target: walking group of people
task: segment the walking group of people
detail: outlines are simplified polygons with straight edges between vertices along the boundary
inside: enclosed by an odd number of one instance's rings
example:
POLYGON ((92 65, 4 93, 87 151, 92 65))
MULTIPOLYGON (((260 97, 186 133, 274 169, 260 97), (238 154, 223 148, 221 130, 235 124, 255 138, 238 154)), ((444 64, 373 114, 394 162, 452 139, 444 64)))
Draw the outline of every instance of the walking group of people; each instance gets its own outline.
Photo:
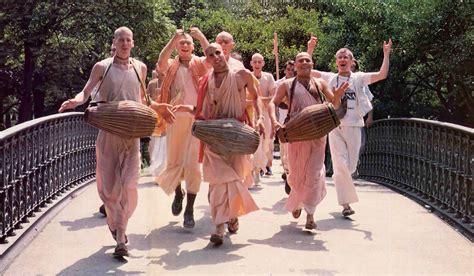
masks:
MULTIPOLYGON (((112 45, 115 50, 111 57, 96 63, 83 90, 72 99, 66 101, 60 106, 59 112, 84 104, 95 90, 99 101, 116 101, 131 100, 149 105, 159 116, 159 123, 151 143, 152 172, 156 177, 157 184, 169 195, 175 193, 171 209, 174 216, 181 215, 185 201, 183 227, 194 228, 194 203, 202 181, 209 183, 208 197, 212 221, 215 227, 209 240, 217 245, 223 244, 226 224, 229 233, 236 233, 240 227, 238 217, 259 209, 248 189, 253 185, 258 185, 261 174, 272 175, 273 141, 276 130, 282 126, 283 119, 293 117, 307 106, 329 102, 337 109, 342 106, 342 98, 347 97, 347 111, 339 126, 328 135, 334 169, 334 178, 339 204, 343 206, 343 216, 353 215, 350 204, 358 201, 351 175, 356 169, 364 116, 372 107, 364 89, 367 85, 386 78, 388 71, 391 41, 383 44, 384 58, 380 71, 372 73, 350 72, 354 59, 350 50, 343 48, 336 53, 337 74, 313 70, 312 52, 316 46, 317 38, 311 36, 307 52, 297 53, 295 60, 286 63, 285 78, 275 81, 271 73, 263 72, 264 60, 262 54, 254 54, 251 61, 252 71, 247 70, 232 50, 235 45, 232 35, 226 32, 220 32, 211 44, 197 27, 191 27, 188 33, 178 29, 160 53, 154 73, 157 78, 150 82, 147 89, 153 101, 146 100, 143 82, 147 74, 146 65, 130 56, 134 43, 132 31, 126 27, 120 27, 115 31, 112 45), (261 135, 261 142, 255 154, 222 156, 212 151, 190 133, 195 120, 209 120, 232 118, 254 127, 261 135), (195 39, 199 41, 206 54, 202 58, 193 53, 195 39), (171 58, 174 49, 178 54, 171 58)), ((139 139, 124 139, 100 129, 96 144, 97 172, 97 187, 107 215, 107 223, 112 236, 116 241, 115 256, 128 256, 126 229, 128 221, 137 206, 137 187, 140 169, 139 139)), ((317 206, 326 195, 324 162, 326 141, 324 137, 314 140, 288 143, 280 147, 286 179, 291 189, 285 207, 297 219, 304 209, 307 214, 305 228, 316 229, 314 214, 317 206)))

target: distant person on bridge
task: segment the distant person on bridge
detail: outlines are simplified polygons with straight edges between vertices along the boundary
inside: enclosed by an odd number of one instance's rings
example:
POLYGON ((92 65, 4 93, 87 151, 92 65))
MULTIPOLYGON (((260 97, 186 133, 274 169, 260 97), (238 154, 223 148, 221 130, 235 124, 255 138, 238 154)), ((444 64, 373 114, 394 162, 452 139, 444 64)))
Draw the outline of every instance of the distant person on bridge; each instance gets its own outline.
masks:
MULTIPOLYGON (((284 171, 281 178, 285 181, 285 191, 288 195, 291 189, 288 183, 287 178, 288 173, 289 175, 288 154, 288 143, 280 143, 279 147, 280 151, 280 156, 282 165, 284 171)), ((295 77, 294 60, 288 60, 285 64, 285 76, 282 78, 276 81, 276 89, 286 80, 290 79, 295 77)), ((278 117, 278 121, 283 125, 288 112, 288 102, 286 102, 287 99, 281 102, 278 107, 277 112, 278 117)))
MULTIPOLYGON (((117 244, 114 251, 114 256, 128 256, 128 249, 126 245, 128 241, 126 234, 127 224, 137 205, 137 186, 140 174, 140 148, 139 139, 126 139, 105 131, 100 130, 96 142, 96 155, 97 163, 96 172, 97 186, 100 198, 104 202, 107 214, 107 223, 110 231, 117 244)), ((73 98, 66 101, 61 105, 59 112, 74 108, 86 102, 94 88, 101 82, 98 94, 99 101, 113 101, 130 100, 138 102, 146 102, 140 88, 140 82, 146 78, 147 70, 146 65, 139 61, 130 57, 134 43, 132 31, 126 27, 121 27, 114 31, 113 43, 116 47, 116 52, 114 56, 98 62, 94 65, 88 81, 82 91, 73 98), (137 75, 140 75, 141 81, 137 75)), ((171 124, 174 118, 169 105, 152 102, 150 107, 171 124)))
MULTIPOLYGON (((289 169, 288 182, 291 188, 291 191, 285 205, 286 209, 291 212, 294 218, 299 218, 303 207, 307 214, 305 228, 314 230, 317 226, 314 220, 314 215, 317 205, 322 201, 326 194, 325 172, 324 161, 325 154, 326 136, 321 138, 313 140, 293 142, 288 144, 288 153, 289 169)), ((334 92, 330 91, 327 82, 319 78, 310 77, 313 66, 312 56, 305 52, 302 52, 296 55, 295 61, 296 77, 285 80, 280 84, 275 95, 269 105, 269 111, 274 132, 284 126, 276 119, 275 108, 286 98, 289 105, 289 115, 293 118, 302 111, 305 107, 326 102, 331 102, 337 110, 341 104, 341 98, 348 86, 345 82, 334 92)))
POLYGON ((252 58, 250 63, 252 67, 252 72, 254 76, 258 79, 260 88, 261 98, 264 105, 263 114, 264 118, 265 132, 263 139, 263 151, 265 156, 266 162, 265 166, 266 168, 265 175, 271 176, 273 173, 271 168, 272 166, 273 155, 274 145, 274 138, 272 132, 271 133, 272 127, 270 117, 268 110, 268 105, 275 93, 275 81, 273 75, 270 73, 262 71, 265 64, 264 58, 260 53, 255 53, 252 58))
MULTIPOLYGON (((383 51, 384 55, 382 64, 379 71, 370 73, 360 72, 353 73, 351 70, 354 58, 352 52, 346 48, 342 48, 337 51, 335 56, 338 73, 324 72, 313 70, 312 75, 316 77, 320 77, 326 80, 331 87, 338 87, 344 82, 349 82, 349 87, 345 94, 347 101, 347 111, 343 119, 341 119, 341 125, 329 133, 329 141, 332 161, 334 172, 333 177, 337 193, 338 202, 343 208, 342 215, 346 217, 355 213, 350 204, 357 202, 358 198, 352 178, 352 174, 356 171, 358 161, 361 142, 361 129, 364 125, 363 116, 372 109, 371 102, 364 91, 364 87, 368 85, 384 79, 387 77, 389 69, 389 58, 392 45, 391 39, 383 44, 383 51)), ((312 53, 317 43, 317 38, 313 35, 308 43, 308 53, 312 53)))
MULTIPOLYGON (((244 69, 234 72, 229 68, 221 46, 213 42, 205 51, 206 59, 213 67, 213 71, 201 81, 197 107, 190 105, 174 106, 173 111, 187 111, 195 114, 196 118, 208 120, 226 118, 234 118, 241 121, 245 116, 246 100, 246 93, 252 95, 253 102, 258 118, 256 126, 262 131, 264 130, 261 108, 258 97, 256 84, 252 75, 248 70, 244 69)), ((217 245, 223 244, 224 232, 224 224, 228 221, 230 233, 236 233, 239 228, 238 217, 259 209, 258 208, 243 181, 244 174, 251 170, 251 165, 247 156, 235 154, 228 156, 219 155, 204 147, 203 152, 203 171, 204 181, 209 182, 209 199, 212 221, 216 227, 209 240, 217 245)))
MULTIPOLYGON (((166 135, 167 159, 165 168, 155 180, 167 195, 175 194, 171 209, 173 215, 177 216, 181 213, 183 200, 186 194, 187 201, 184 216, 183 227, 192 229, 195 225, 194 214, 194 203, 201 184, 201 170, 198 160, 199 140, 190 134, 195 117, 186 112, 177 112, 175 123, 166 127, 166 135), (183 179, 186 183, 186 191, 183 190, 180 183, 183 179)), ((161 89, 161 102, 173 105, 196 105, 197 100, 198 80, 207 73, 208 69, 204 58, 194 55, 194 38, 198 39, 202 47, 206 48, 209 44, 206 38, 198 28, 192 27, 189 35, 179 28, 161 52, 157 63, 157 70, 165 75, 161 89), (173 49, 177 49, 177 55, 174 59, 170 59, 173 49)))

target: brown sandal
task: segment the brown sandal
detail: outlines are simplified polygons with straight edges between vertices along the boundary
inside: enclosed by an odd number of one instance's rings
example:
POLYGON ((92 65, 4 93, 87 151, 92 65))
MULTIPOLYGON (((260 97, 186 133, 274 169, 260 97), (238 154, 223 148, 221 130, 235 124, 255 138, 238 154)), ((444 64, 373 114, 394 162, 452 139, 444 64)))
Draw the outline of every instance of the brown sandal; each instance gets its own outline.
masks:
POLYGON ((342 214, 345 218, 346 217, 353 215, 355 212, 354 210, 349 207, 350 208, 344 208, 342 212, 342 214))
POLYGON ((210 241, 216 245, 220 245, 223 244, 223 235, 221 234, 211 234, 210 241))
POLYGON ((292 213, 293 217, 295 218, 299 218, 301 214, 302 210, 303 209, 296 209, 298 210, 294 210, 292 213))
POLYGON ((232 218, 234 219, 230 219, 228 223, 228 231, 233 234, 237 233, 237 232, 239 228, 239 223, 238 218, 232 218))
POLYGON ((127 246, 123 243, 119 243, 115 248, 113 255, 116 257, 128 257, 129 255, 127 246))
POLYGON ((317 223, 316 225, 315 221, 307 221, 305 227, 305 228, 310 230, 318 228, 317 227, 317 223))

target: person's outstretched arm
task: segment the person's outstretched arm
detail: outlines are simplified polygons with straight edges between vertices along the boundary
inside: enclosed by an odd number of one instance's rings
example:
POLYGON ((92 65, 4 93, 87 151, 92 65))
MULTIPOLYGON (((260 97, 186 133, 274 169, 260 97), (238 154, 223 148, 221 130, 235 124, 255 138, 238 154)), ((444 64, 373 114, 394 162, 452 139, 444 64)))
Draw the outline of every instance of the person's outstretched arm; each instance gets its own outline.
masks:
POLYGON ((92 70, 88 80, 82 91, 76 95, 73 99, 69 99, 63 102, 58 111, 62 112, 66 110, 74 108, 85 103, 90 96, 93 90, 99 82, 107 67, 103 64, 98 62, 94 66, 92 70))
POLYGON ((389 60, 392 44, 392 42, 390 38, 388 42, 383 41, 383 48, 384 56, 382 64, 379 71, 371 73, 371 83, 374 83, 384 79, 388 76, 389 66, 389 60))
POLYGON ((176 44, 180 37, 184 36, 184 31, 180 29, 178 29, 173 36, 165 46, 160 53, 156 66, 156 67, 157 72, 166 72, 166 69, 167 71, 169 65, 168 61, 170 58, 173 51, 176 47, 176 44))

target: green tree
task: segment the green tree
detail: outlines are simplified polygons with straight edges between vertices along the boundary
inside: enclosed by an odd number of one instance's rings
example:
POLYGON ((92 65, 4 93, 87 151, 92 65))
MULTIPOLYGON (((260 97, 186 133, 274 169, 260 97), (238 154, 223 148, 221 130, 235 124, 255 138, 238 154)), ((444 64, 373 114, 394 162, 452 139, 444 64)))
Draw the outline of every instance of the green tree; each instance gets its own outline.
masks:
MULTIPOLYGON (((6 85, 1 87, 20 87, 7 94, 19 101, 18 122, 56 112, 59 103, 64 99, 70 97, 81 90, 87 79, 93 64, 100 59, 108 56, 113 30, 124 25, 134 30, 136 47, 134 53, 150 67, 154 68, 159 52, 172 28, 172 23, 165 15, 170 9, 165 0, 145 1, 80 1, 64 0, 66 1, 33 1, 19 2, 7 1, 3 10, 9 12, 0 12, 0 26, 3 26, 0 36, 0 47, 5 50, 0 53, 0 65, 1 79, 6 85)), ((2 107, 6 105, 2 92, 2 107)))

